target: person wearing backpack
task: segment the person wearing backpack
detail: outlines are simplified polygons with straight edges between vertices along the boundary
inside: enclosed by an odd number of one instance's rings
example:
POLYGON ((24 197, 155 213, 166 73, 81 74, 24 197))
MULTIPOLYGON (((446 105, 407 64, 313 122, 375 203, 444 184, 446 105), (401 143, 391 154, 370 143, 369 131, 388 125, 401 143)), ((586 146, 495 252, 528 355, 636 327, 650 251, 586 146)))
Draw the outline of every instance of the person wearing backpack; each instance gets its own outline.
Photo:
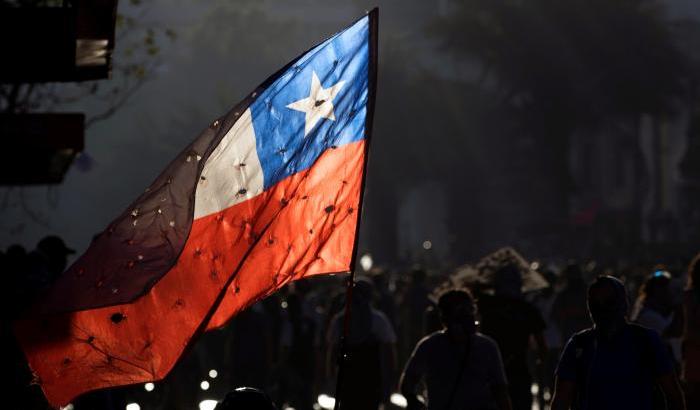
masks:
POLYGON ((625 288, 622 282, 611 276, 600 276, 589 286, 587 304, 593 327, 575 334, 567 343, 556 370, 555 392, 551 410, 599 410, 616 409, 654 410, 658 408, 660 396, 662 408, 672 410, 685 410, 684 398, 674 368, 672 360, 657 333, 649 329, 628 322, 626 318, 628 303, 625 288))

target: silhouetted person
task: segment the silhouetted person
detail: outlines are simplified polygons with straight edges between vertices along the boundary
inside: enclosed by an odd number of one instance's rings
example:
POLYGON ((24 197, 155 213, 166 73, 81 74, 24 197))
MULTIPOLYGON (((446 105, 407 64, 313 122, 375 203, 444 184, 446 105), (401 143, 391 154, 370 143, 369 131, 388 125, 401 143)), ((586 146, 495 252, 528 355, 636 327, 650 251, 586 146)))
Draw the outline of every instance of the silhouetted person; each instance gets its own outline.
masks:
POLYGON ((540 361, 544 361, 547 350, 543 332, 546 325, 539 311, 530 303, 523 299, 522 292, 522 275, 520 269, 511 263, 502 267, 495 273, 494 282, 494 296, 485 294, 479 297, 479 309, 481 317, 481 331, 495 340, 499 346, 509 384, 509 391, 513 409, 518 410, 531 410, 532 402, 532 395, 531 391, 532 379, 527 360, 531 337, 535 340, 540 361))
POLYGON ((663 338, 666 330, 673 320, 673 309, 670 290, 671 276, 668 272, 662 271, 657 271, 647 278, 641 288, 631 316, 632 321, 640 325, 656 331, 663 338))
POLYGON ((402 341, 402 358, 407 356, 410 351, 421 338, 426 335, 422 319, 425 312, 431 305, 429 297, 431 291, 426 283, 427 273, 422 269, 414 269, 411 273, 411 281, 409 285, 406 289, 401 302, 400 316, 402 341))
POLYGON ((497 409, 502 410, 511 408, 503 365, 497 345, 492 339, 477 332, 475 321, 476 308, 472 295, 465 289, 455 289, 444 292, 439 298, 438 307, 444 328, 422 339, 417 345, 406 365, 400 381, 400 390, 407 400, 409 410, 423 408, 416 394, 420 381, 424 379, 427 389, 427 409, 432 410, 453 410, 472 409, 476 410, 497 409))
POLYGON ((562 275, 566 282, 565 286, 556 296, 552 309, 552 318, 561 332, 562 340, 567 340, 575 333, 590 327, 591 323, 586 308, 586 284, 583 277, 583 273, 579 265, 571 262, 563 271, 562 275))
MULTIPOLYGON (((348 338, 344 341, 346 355, 339 395, 342 410, 376 410, 381 403, 388 400, 393 383, 396 351, 395 352, 396 335, 389 321, 385 315, 371 306, 373 295, 373 286, 368 280, 361 278, 354 283, 348 338)), ((330 368, 335 369, 333 359, 338 357, 345 316, 344 311, 334 317, 329 328, 328 340, 329 352, 327 363, 330 368)))
POLYGON ((0 315, 0 340, 3 346, 0 362, 4 371, 9 375, 4 397, 3 408, 14 409, 48 409, 48 404, 39 386, 32 383, 33 375, 27 363, 25 355, 15 337, 12 326, 13 321, 29 306, 33 292, 33 285, 28 281, 27 272, 27 253, 21 245, 15 244, 7 248, 0 268, 5 286, 9 286, 5 293, 2 303, 0 315))
POLYGON ((683 337, 682 357, 683 359, 683 376, 686 386, 689 409, 695 409, 700 408, 700 253, 693 260, 689 266, 688 279, 688 285, 684 293, 683 309, 685 319, 683 337))
POLYGON ((230 392, 225 396, 224 400, 215 407, 215 410, 277 410, 277 408, 269 397, 262 391, 256 388, 244 387, 240 387, 230 392))
POLYGON ((282 396, 291 407, 301 410, 311 409, 314 402, 313 397, 314 380, 316 368, 316 350, 318 346, 317 333, 317 324, 304 307, 305 303, 304 294, 298 291, 287 295, 286 321, 284 322, 281 343, 282 370, 284 374, 284 390, 282 396))
POLYGON ((386 315, 393 327, 395 327, 397 323, 396 312, 396 304, 395 297, 389 288, 389 279, 388 272, 378 269, 374 269, 372 278, 377 295, 377 303, 376 307, 386 315))
POLYGON ((47 260, 47 268, 50 275, 51 282, 61 275, 66 268, 68 255, 74 254, 75 250, 67 247, 65 243, 60 237, 53 235, 49 235, 39 241, 36 248, 36 252, 40 252, 47 260))
POLYGON ((621 281, 611 276, 601 276, 588 288, 588 309, 594 326, 573 336, 567 344, 557 369, 555 394, 552 404, 552 410, 566 410, 570 409, 593 410, 621 409, 650 410, 654 407, 654 393, 656 385, 663 391, 669 410, 680 410, 685 409, 683 396, 669 354, 656 332, 626 321, 628 305, 625 288, 621 281))
POLYGON ((545 409, 545 403, 549 401, 554 391, 554 373, 561 351, 562 346, 561 333, 557 325, 552 318, 553 303, 556 297, 555 288, 556 290, 557 277, 553 272, 549 271, 542 272, 550 285, 544 289, 532 303, 537 307, 545 321, 547 326, 543 333, 547 347, 547 352, 546 357, 543 363, 536 367, 537 375, 537 382, 540 387, 537 394, 537 398, 540 409, 545 409), (550 396, 546 399, 545 392, 548 392, 550 396))
POLYGON ((50 235, 45 237, 38 242, 36 249, 28 254, 26 258, 26 278, 29 296, 30 299, 37 296, 41 291, 48 288, 63 272, 67 265, 67 256, 76 252, 72 249, 67 247, 62 239, 57 236, 50 235))
POLYGON ((229 325, 230 333, 229 345, 226 354, 226 362, 229 367, 232 386, 241 385, 262 388, 266 387, 269 377, 269 370, 272 366, 272 352, 273 348, 270 344, 269 334, 270 330, 267 316, 261 304, 255 304, 237 315, 229 325))

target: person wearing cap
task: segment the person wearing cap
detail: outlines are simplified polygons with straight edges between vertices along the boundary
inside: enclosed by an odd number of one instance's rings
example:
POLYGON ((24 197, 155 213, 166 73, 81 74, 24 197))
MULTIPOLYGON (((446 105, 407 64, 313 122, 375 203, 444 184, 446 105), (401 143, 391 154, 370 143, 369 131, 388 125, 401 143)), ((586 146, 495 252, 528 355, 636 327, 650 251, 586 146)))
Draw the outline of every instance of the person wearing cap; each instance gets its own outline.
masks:
POLYGON ((575 334, 566 345, 556 371, 555 391, 551 410, 567 410, 571 409, 592 410, 623 409, 652 410, 661 398, 669 410, 685 410, 684 400, 669 352, 665 348, 659 336, 655 331, 628 322, 626 318, 628 303, 625 288, 621 281, 611 276, 600 276, 589 286, 587 304, 593 327, 575 334))
POLYGON ((49 287, 63 272, 67 268, 68 255, 75 253, 73 249, 67 247, 64 241, 56 235, 49 235, 40 240, 37 245, 35 250, 29 253, 26 260, 27 266, 27 276, 26 281, 28 288, 28 292, 31 299, 40 293, 42 289, 49 287))
POLYGON ((37 245, 36 251, 41 253, 46 257, 48 269, 50 275, 51 281, 55 280, 66 268, 68 255, 74 254, 76 250, 67 247, 65 243, 60 237, 53 235, 49 235, 40 240, 37 245))

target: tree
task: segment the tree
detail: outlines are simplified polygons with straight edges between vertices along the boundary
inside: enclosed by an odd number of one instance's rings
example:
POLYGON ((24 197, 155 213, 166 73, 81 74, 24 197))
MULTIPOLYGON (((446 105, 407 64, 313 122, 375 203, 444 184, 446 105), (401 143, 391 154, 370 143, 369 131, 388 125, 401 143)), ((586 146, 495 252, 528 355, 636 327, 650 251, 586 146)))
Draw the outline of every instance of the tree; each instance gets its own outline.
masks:
MULTIPOLYGON (((110 80, 100 80, 71 83, 23 83, 0 84, 0 113, 21 113, 41 111, 46 112, 61 110, 77 105, 91 108, 87 114, 86 127, 108 118, 127 102, 130 98, 144 83, 148 81, 161 63, 159 57, 163 41, 176 39, 175 32, 152 22, 145 23, 150 8, 139 0, 130 0, 117 16, 116 27, 116 51, 110 80)), ((11 7, 41 8, 46 7, 65 7, 64 2, 48 0, 0 0, 0 8, 11 7)))
POLYGON ((575 131, 592 129, 622 123, 636 123, 641 114, 661 115, 671 113, 686 89, 688 71, 685 55, 677 48, 670 24, 658 2, 648 0, 463 0, 456 4, 452 14, 432 25, 432 33, 442 42, 444 49, 453 55, 475 61, 482 67, 481 85, 499 97, 502 105, 511 111, 520 125, 520 132, 535 138, 540 147, 541 157, 536 160, 545 168, 542 175, 548 176, 551 188, 545 202, 563 223, 566 216, 567 194, 571 189, 568 167, 569 136, 575 131))
MULTIPOLYGON (((86 111, 85 129, 88 129, 98 122, 108 119, 128 102, 135 93, 147 82, 152 79, 161 63, 161 47, 176 39, 176 32, 151 19, 151 6, 139 0, 122 1, 116 20, 115 50, 110 79, 68 83, 8 83, 0 84, 0 114, 17 114, 37 112, 86 111)), ((40 211, 33 209, 26 197, 24 187, 8 187, 3 190, 0 209, 19 208, 31 221, 46 228, 50 227, 50 221, 40 211)), ((72 2, 57 0, 0 0, 0 11, 5 8, 25 8, 32 9, 56 7, 72 7, 72 2)), ((57 194, 49 185, 47 191, 47 204, 52 207, 56 206, 57 194)), ((77 162, 84 164, 90 161, 88 155, 79 154, 77 162)), ((25 227, 22 222, 7 229, 11 231, 20 231, 25 227)))

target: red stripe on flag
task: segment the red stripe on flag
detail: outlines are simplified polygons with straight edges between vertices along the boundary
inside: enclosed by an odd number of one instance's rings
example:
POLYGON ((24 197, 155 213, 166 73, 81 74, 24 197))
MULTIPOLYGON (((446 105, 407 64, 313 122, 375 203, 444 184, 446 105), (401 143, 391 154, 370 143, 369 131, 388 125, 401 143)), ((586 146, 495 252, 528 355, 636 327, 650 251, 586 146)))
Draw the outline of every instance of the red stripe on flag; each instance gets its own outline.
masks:
POLYGON ((308 176, 308 185, 315 188, 308 190, 300 189, 300 193, 295 194, 296 200, 303 203, 285 208, 282 217, 275 219, 261 240, 261 245, 247 257, 237 276, 226 291, 226 295, 207 326, 207 331, 223 326, 238 312, 258 300, 272 293, 290 281, 319 274, 349 272, 352 257, 358 214, 358 206, 362 180, 364 141, 360 141, 337 149, 338 155, 343 157, 341 170, 336 170, 331 162, 317 164, 308 176), (328 176, 337 172, 341 178, 328 176), (277 249, 271 253, 268 247, 277 249))
POLYGON ((215 214, 195 220, 189 237, 176 265, 144 296, 129 304, 70 313, 52 317, 31 317, 16 323, 17 336, 48 400, 54 405, 65 405, 81 393, 101 388, 159 380, 167 375, 204 321, 211 317, 206 329, 222 326, 237 312, 292 280, 311 275, 349 270, 356 227, 366 141, 362 140, 324 152, 311 169, 293 175, 256 197, 215 214), (220 306, 213 306, 229 277, 237 268, 239 274, 230 282, 220 306))

